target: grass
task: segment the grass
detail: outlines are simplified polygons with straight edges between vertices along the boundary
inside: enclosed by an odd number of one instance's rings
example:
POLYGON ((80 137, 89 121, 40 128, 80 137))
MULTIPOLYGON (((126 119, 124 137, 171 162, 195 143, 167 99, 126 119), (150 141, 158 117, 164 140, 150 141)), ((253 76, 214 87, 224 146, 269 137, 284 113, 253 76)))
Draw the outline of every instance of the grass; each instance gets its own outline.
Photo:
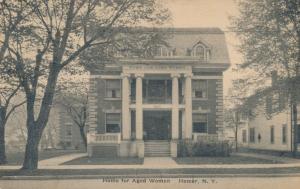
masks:
POLYGON ((142 159, 144 158, 96 158, 83 157, 75 159, 74 160, 63 163, 63 165, 142 165, 144 160, 142 159))
MULTIPOLYGON (((42 160, 58 156, 74 153, 77 153, 81 151, 69 150, 46 150, 44 151, 40 151, 39 154, 39 160, 42 160)), ((9 152, 11 153, 7 153, 7 164, 4 165, 22 165, 24 158, 24 152, 13 152, 15 153, 9 152)))
POLYGON ((194 165, 201 164, 273 164, 284 163, 280 161, 278 161, 270 160, 258 158, 250 157, 235 156, 231 156, 229 157, 186 157, 174 158, 174 159, 177 163, 178 164, 196 164, 194 165))

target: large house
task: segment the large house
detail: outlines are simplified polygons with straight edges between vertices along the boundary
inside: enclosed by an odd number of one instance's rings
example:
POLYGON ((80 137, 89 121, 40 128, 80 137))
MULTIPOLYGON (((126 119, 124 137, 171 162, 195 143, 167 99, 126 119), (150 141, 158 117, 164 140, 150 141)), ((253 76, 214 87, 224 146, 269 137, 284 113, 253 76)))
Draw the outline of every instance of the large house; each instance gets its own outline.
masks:
POLYGON ((90 70, 89 112, 88 151, 89 156, 99 157, 104 156, 138 157, 151 156, 177 156, 178 140, 221 140, 223 125, 223 73, 230 65, 224 32, 217 28, 174 28, 172 29, 161 29, 157 30, 167 34, 166 45, 158 45, 153 57, 149 58, 125 57, 118 56, 118 61, 107 63, 100 69, 95 68, 90 70))

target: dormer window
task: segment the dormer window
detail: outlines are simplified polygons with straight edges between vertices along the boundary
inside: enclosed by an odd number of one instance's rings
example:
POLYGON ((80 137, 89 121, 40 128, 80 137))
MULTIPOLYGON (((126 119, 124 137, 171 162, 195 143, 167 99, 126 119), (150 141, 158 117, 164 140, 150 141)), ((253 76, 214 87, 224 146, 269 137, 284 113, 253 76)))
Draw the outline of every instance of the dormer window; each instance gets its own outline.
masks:
POLYGON ((193 54, 194 57, 197 57, 201 60, 205 60, 205 49, 202 45, 198 45, 194 47, 193 54))
POLYGON ((155 56, 160 57, 166 57, 173 56, 173 51, 164 46, 158 46, 155 53, 155 56))
POLYGON ((201 43, 197 43, 199 44, 196 44, 193 48, 191 52, 191 56, 192 56, 200 60, 201 61, 208 61, 210 56, 210 49, 206 46, 201 43))

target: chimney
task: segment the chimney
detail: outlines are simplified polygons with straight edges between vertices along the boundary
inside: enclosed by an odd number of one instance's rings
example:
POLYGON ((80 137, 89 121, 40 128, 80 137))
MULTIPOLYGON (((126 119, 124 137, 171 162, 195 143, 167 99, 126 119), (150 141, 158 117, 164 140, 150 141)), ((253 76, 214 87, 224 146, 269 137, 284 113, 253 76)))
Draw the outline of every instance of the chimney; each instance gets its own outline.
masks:
POLYGON ((272 86, 275 86, 277 83, 278 75, 276 70, 275 70, 271 72, 272 82, 272 86))

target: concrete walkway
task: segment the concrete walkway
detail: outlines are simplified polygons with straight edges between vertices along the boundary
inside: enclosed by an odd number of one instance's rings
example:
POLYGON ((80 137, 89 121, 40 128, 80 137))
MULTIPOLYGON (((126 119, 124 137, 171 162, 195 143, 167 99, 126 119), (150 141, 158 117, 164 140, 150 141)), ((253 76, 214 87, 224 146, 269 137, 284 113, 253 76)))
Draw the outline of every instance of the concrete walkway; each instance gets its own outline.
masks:
POLYGON ((146 157, 144 158, 144 162, 143 166, 148 167, 159 166, 160 168, 177 167, 178 165, 172 158, 168 157, 146 157))
POLYGON ((69 154, 55 157, 39 161, 39 165, 42 166, 57 166, 66 162, 79 158, 87 156, 87 154, 85 153, 76 153, 72 154, 69 154))

